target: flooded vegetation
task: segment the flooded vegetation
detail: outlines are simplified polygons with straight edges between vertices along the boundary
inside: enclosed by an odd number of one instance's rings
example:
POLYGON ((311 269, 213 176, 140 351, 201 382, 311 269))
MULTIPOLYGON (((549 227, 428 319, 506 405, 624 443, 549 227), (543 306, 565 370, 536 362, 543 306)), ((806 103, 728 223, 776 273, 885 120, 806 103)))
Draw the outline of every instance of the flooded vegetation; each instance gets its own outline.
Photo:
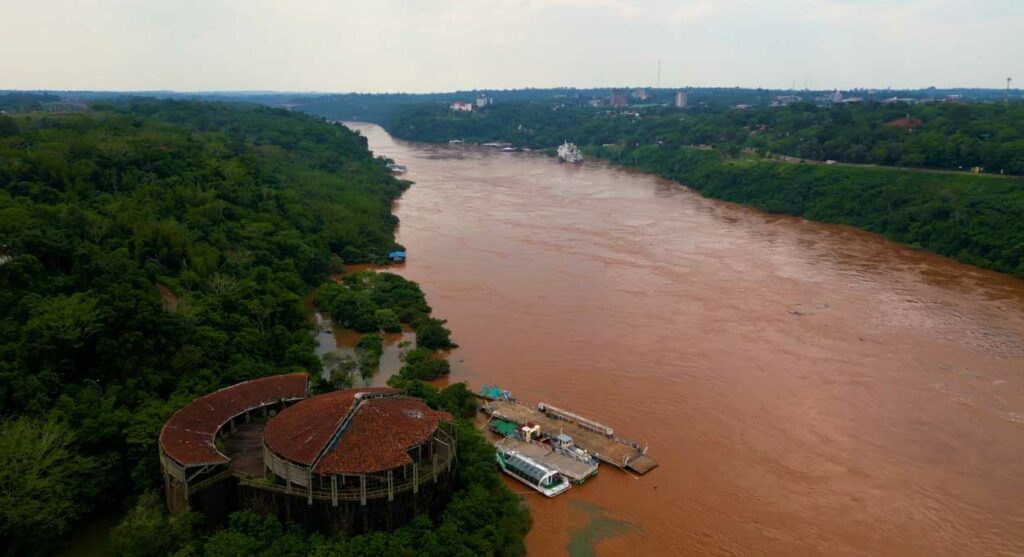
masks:
POLYGON ((363 335, 353 330, 338 328, 319 312, 315 315, 317 323, 317 353, 325 363, 323 379, 330 380, 330 371, 328 363, 337 358, 343 360, 349 358, 355 366, 353 370, 353 385, 358 386, 386 386, 388 379, 398 373, 402 366, 405 355, 416 348, 416 340, 414 331, 407 330, 397 333, 381 334, 383 350, 377 366, 365 369, 358 365, 360 357, 357 353, 357 346, 363 335), (332 353, 334 357, 327 355, 332 353))
POLYGON ((467 146, 430 146, 393 141, 380 127, 357 125, 374 151, 408 167, 407 178, 416 184, 394 206, 409 259, 395 271, 419 283, 437 314, 445 317, 460 346, 450 380, 500 384, 527 400, 542 400, 608 421, 621 434, 650 445, 661 465, 640 480, 614 469, 556 499, 524 493, 534 518, 527 544, 531 555, 725 554, 730 555, 1018 555, 1024 552, 1024 478, 1019 473, 1024 443, 1024 281, 899 246, 870 233, 772 215, 704 198, 669 181, 599 163, 569 166, 538 155, 495 152, 467 146))

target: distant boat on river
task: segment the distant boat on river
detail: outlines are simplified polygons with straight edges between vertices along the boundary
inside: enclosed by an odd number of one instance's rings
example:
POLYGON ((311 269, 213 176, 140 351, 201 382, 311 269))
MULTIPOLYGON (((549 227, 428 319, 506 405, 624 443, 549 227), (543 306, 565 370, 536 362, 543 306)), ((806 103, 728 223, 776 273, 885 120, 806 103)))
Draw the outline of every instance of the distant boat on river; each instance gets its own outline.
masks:
POLYGON ((561 161, 571 163, 577 163, 583 161, 583 155, 577 146, 573 143, 565 142, 557 148, 557 155, 561 161))
POLYGON ((395 263, 401 263, 405 262, 407 255, 405 251, 393 251, 388 254, 389 260, 395 263))

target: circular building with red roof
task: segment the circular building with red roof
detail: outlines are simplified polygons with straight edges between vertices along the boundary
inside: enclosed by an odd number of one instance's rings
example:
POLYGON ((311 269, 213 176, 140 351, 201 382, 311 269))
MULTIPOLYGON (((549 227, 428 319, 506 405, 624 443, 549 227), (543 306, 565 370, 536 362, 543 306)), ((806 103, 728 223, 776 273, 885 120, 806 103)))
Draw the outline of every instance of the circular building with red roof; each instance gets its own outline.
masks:
MULTIPOLYGON (((358 388, 331 392, 308 398, 288 392, 289 404, 280 404, 264 420, 247 418, 242 428, 224 428, 224 417, 251 405, 242 401, 219 413, 215 410, 225 397, 216 393, 196 400, 185 408, 202 408, 214 417, 206 427, 193 428, 191 423, 172 417, 161 437, 161 448, 180 445, 176 431, 183 426, 200 432, 191 443, 201 445, 202 451, 189 444, 180 451, 192 457, 196 467, 216 463, 229 492, 223 489, 206 494, 202 500, 190 499, 186 488, 185 505, 168 503, 172 510, 194 507, 219 515, 238 509, 247 509, 304 524, 310 529, 326 532, 360 533, 371 530, 390 530, 402 525, 418 513, 436 510, 449 499, 456 444, 453 420, 449 413, 433 410, 422 401, 390 388, 358 388)), ((253 401, 261 407, 271 400, 286 398, 275 392, 253 401)), ((169 475, 190 478, 172 466, 164 466, 169 475)), ((171 464, 177 463, 166 450, 161 452, 171 464)))

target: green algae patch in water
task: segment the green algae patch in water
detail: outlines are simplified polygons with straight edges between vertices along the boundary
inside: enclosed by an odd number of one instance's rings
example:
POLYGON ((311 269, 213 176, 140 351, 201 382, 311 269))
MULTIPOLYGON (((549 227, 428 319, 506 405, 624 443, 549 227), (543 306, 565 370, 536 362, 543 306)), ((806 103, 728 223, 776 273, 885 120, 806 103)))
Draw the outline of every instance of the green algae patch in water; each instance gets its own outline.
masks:
POLYGON ((582 527, 570 531, 570 539, 565 548, 571 557, 591 557, 596 555, 596 547, 599 542, 639 530, 636 526, 628 522, 608 517, 603 507, 584 501, 572 501, 571 505, 586 515, 588 519, 582 527))

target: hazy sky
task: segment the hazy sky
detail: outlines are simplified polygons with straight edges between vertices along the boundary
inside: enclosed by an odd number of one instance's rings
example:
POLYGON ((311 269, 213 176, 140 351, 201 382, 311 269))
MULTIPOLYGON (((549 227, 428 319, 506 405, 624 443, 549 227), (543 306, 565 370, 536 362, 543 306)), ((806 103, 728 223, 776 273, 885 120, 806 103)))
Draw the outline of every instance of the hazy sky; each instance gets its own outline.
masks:
POLYGON ((755 86, 787 88, 794 82, 814 88, 961 86, 1002 87, 1011 75, 1024 84, 1024 0, 365 0, 0 0, 0 88, 138 90, 428 91, 463 89, 571 86, 655 85, 658 58, 662 59, 662 86, 755 86))

